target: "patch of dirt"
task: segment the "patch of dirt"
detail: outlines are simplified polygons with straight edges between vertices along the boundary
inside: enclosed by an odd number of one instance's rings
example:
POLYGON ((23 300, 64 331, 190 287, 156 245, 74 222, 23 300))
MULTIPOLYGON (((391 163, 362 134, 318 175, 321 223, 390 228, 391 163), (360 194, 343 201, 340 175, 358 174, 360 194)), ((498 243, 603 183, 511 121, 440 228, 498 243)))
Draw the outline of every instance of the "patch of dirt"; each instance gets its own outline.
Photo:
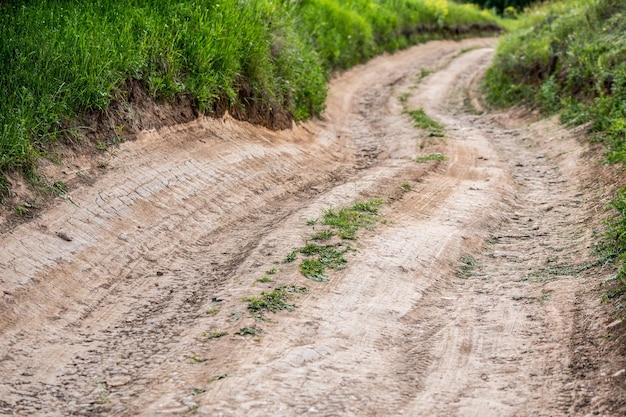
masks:
POLYGON ((476 107, 475 84, 490 62, 496 39, 472 39, 459 42, 433 42, 375 59, 337 77, 332 83, 325 120, 294 126, 292 130, 274 131, 239 122, 226 114, 221 120, 202 117, 181 125, 141 132, 136 141, 121 144, 98 177, 75 186, 71 198, 43 211, 37 219, 2 234, 0 255, 0 353, 0 413, 23 415, 294 415, 478 415, 483 416, 544 415, 549 416, 624 415, 625 361, 619 350, 611 304, 601 304, 601 283, 615 273, 592 256, 617 173, 594 163, 576 131, 564 130, 552 120, 540 121, 511 112, 484 112, 476 107), (311 224, 326 210, 377 197, 383 198, 382 219, 374 229, 361 231, 343 270, 329 272, 329 283, 312 282, 301 275, 297 263, 283 263, 287 254, 304 245, 317 226, 311 224), (306 286, 309 292, 293 296, 296 310, 265 314, 264 320, 248 312, 245 298, 284 285, 306 286), (403 108, 420 109, 445 127, 445 138, 430 137, 415 127, 403 108), (446 160, 417 164, 416 158, 440 152, 446 160))

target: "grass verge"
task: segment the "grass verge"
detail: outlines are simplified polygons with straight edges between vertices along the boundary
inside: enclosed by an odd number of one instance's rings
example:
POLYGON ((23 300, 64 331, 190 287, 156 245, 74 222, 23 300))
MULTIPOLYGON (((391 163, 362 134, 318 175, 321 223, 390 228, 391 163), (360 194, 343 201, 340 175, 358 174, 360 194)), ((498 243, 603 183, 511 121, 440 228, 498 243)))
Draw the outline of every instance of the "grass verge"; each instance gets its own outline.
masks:
MULTIPOLYGON (((291 119, 302 120, 320 114, 324 108, 327 81, 332 71, 350 67, 384 51, 393 51, 425 40, 493 33, 501 30, 500 20, 489 12, 443 0, 353 0, 347 1, 313 0, 292 1, 262 0, 243 2, 236 0, 183 2, 171 0, 119 0, 88 2, 65 0, 54 2, 17 0, 0 4, 0 61, 7 63, 0 73, 0 85, 4 93, 0 106, 0 172, 19 170, 32 173, 36 160, 50 150, 50 145, 60 140, 76 144, 84 140, 83 115, 94 112, 111 121, 113 138, 118 142, 128 123, 112 116, 111 105, 133 101, 137 85, 154 100, 173 102, 185 98, 199 113, 218 114, 226 110, 243 118, 254 116, 276 127, 287 126, 291 119)), ((111 140, 100 139, 100 148, 111 140)))
MULTIPOLYGON (((488 100, 495 106, 507 106, 520 103, 539 108, 546 114, 559 113, 562 122, 572 125, 585 125, 591 140, 605 145, 607 162, 626 164, 626 18, 626 3, 619 0, 567 0, 550 2, 527 11, 516 30, 502 40, 492 66, 487 73, 484 85, 488 100)), ((616 287, 611 290, 611 297, 615 298, 626 293, 626 186, 617 192, 611 206, 615 215, 608 221, 606 238, 598 246, 603 261, 612 261, 617 264, 616 287)))

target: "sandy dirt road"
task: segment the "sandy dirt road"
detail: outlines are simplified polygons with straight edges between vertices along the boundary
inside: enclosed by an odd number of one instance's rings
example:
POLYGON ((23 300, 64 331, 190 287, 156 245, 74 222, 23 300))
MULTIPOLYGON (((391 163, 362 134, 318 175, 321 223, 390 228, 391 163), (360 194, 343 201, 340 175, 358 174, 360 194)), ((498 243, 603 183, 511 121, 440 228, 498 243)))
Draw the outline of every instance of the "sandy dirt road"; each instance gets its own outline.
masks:
POLYGON ((623 364, 602 357, 609 307, 601 304, 598 286, 612 271, 595 264, 591 249, 608 194, 600 179, 608 169, 594 166, 573 133, 549 121, 534 122, 511 113, 481 113, 475 84, 490 62, 496 39, 476 39, 459 42, 433 42, 369 62, 334 79, 325 119, 276 133, 228 119, 202 119, 188 124, 143 133, 136 141, 124 144, 110 157, 108 170, 90 186, 71 191, 75 205, 65 201, 2 236, 0 247, 0 376, 0 413, 11 415, 150 415, 190 414, 220 416, 526 416, 621 415, 623 364), (329 281, 321 284, 302 277, 296 264, 281 263, 286 254, 303 245, 312 232, 309 220, 319 218, 324 210, 374 198, 383 198, 381 221, 374 229, 361 231, 345 270, 329 272, 329 281), (244 298, 283 285, 307 286, 309 292, 295 296, 296 310, 267 314, 262 322, 248 312, 244 298), (446 127, 443 139, 415 127, 404 109, 420 109, 446 127), (414 158, 440 152, 447 160, 417 163, 414 158), (260 329, 257 335, 238 335, 242 328, 260 329), (273 268, 272 282, 257 281, 273 268))

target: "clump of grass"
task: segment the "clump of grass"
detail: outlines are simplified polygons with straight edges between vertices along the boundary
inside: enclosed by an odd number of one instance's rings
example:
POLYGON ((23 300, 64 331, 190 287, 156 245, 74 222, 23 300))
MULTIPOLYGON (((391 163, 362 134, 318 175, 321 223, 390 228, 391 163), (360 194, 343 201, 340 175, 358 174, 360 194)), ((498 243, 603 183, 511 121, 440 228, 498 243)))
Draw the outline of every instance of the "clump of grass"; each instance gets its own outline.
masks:
POLYGON ((216 331, 209 333, 205 333, 204 335, 208 340, 220 338, 227 335, 228 333, 225 331, 216 331))
POLYGON ((276 287, 273 291, 264 291, 258 296, 245 297, 244 301, 248 302, 248 310, 253 313, 256 313, 265 311, 276 312, 282 310, 292 311, 296 306, 287 302, 291 297, 291 294, 297 292, 306 292, 306 287, 286 286, 276 287))
POLYGON ((283 263, 288 264, 286 263, 291 263, 295 261, 297 257, 297 251, 295 250, 290 252, 284 257, 283 263))
POLYGON ((209 389, 205 388, 194 388, 191 395, 194 396, 199 395, 207 391, 209 389))
POLYGON ((310 237, 311 240, 318 240, 323 241, 331 239, 334 235, 334 231, 326 229, 322 231, 315 234, 310 237))
MULTIPOLYGON (((238 330, 237 335, 244 336, 257 336, 262 333, 261 329, 255 326, 251 326, 249 327, 244 327, 238 330)), ((216 378, 219 379, 223 379, 221 378, 216 378)))
POLYGON ((445 136, 444 127, 440 124, 426 115, 425 111, 421 108, 416 110, 405 110, 404 112, 412 117, 413 120, 416 127, 426 130, 429 134, 430 137, 441 137, 445 136))
POLYGON ((337 210, 329 209, 324 212, 323 217, 323 224, 331 227, 341 239, 355 240, 356 231, 364 227, 368 227, 375 223, 378 212, 378 208, 382 205, 382 200, 378 199, 369 201, 357 203, 351 207, 343 208, 337 210))
POLYGON ((443 161, 446 159, 444 155, 440 153, 432 153, 434 154, 430 154, 423 156, 415 158, 415 162, 421 163, 425 163, 431 161, 443 161))
POLYGON ((369 227, 376 222, 379 208, 382 202, 379 198, 371 201, 357 202, 352 206, 335 210, 329 209, 323 213, 321 223, 329 228, 313 235, 310 240, 321 241, 337 236, 342 240, 340 243, 323 245, 309 243, 297 251, 305 257, 299 265, 300 272, 306 277, 314 281, 323 282, 328 281, 326 269, 341 269, 345 268, 347 261, 344 255, 351 247, 343 242, 345 240, 356 240, 356 233, 360 228, 369 227))
POLYGON ((473 256, 467 254, 462 256, 459 261, 460 263, 459 271, 458 269, 457 275, 460 277, 467 278, 471 277, 473 271, 478 265, 476 261, 473 256))

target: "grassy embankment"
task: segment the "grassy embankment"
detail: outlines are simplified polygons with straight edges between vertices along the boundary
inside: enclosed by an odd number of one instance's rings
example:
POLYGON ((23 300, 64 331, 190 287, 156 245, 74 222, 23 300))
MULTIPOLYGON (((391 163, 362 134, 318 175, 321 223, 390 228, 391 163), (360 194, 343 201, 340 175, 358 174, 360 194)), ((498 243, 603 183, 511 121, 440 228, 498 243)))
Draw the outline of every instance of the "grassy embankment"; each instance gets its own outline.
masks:
MULTIPOLYGON (((228 110, 244 120, 253 112, 261 122, 278 128, 293 120, 303 120, 320 114, 324 108, 327 81, 332 71, 350 67, 384 51, 391 51, 430 39, 494 32, 498 18, 475 7, 439 0, 311 0, 289 1, 285 0, 159 1, 118 0, 85 2, 70 0, 52 2, 26 0, 0 4, 0 59, 3 64, 0 81, 3 98, 0 102, 0 191, 8 186, 2 173, 13 169, 35 177, 34 168, 38 158, 50 151, 50 144, 60 141, 79 143, 84 140, 86 128, 81 126, 87 113, 112 117, 111 105, 132 101, 130 91, 138 86, 156 101, 174 101, 184 98, 200 113, 215 114, 228 110)), ((113 134, 129 128, 121 122, 114 119, 113 134)))
MULTIPOLYGON (((588 124, 592 139, 606 146, 606 162, 626 164, 626 3, 621 0, 565 0, 528 10, 522 24, 516 31, 504 38, 500 45, 493 65, 487 75, 485 85, 489 100, 496 105, 504 106, 521 103, 539 107, 548 114, 559 112, 563 123, 575 125, 588 124)), ((615 217, 609 221, 607 238, 602 247, 603 255, 618 262, 620 268, 617 277, 623 285, 610 296, 616 296, 626 292, 626 186, 617 193, 612 205, 616 212, 615 217)))

